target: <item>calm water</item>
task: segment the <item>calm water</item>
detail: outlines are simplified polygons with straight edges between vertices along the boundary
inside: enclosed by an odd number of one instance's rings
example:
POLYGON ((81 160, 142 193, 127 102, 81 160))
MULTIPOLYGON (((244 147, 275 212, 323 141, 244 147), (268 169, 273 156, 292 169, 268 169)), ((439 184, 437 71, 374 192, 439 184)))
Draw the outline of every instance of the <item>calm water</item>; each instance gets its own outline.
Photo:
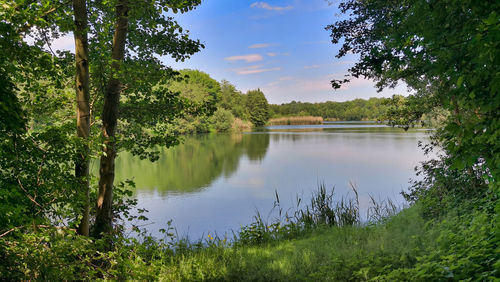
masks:
POLYGON ((283 207, 293 207, 297 194, 307 201, 319 183, 325 183, 327 187, 335 187, 336 196, 340 198, 349 192, 349 182, 355 183, 359 191, 362 210, 366 210, 370 194, 377 198, 390 198, 400 203, 404 200, 398 193, 408 187, 408 181, 415 176, 414 167, 425 157, 417 145, 418 141, 427 141, 427 133, 423 130, 405 131, 376 124, 335 122, 323 125, 301 126, 273 126, 263 131, 232 135, 228 134, 204 135, 186 138, 183 144, 174 148, 161 150, 160 160, 153 163, 133 157, 126 152, 121 154, 116 165, 117 181, 133 176, 137 186, 134 196, 138 199, 139 207, 149 209, 147 231, 159 236, 158 229, 166 227, 166 222, 172 219, 179 235, 197 239, 210 233, 223 235, 250 223, 257 208, 266 218, 273 205, 277 190, 283 207))

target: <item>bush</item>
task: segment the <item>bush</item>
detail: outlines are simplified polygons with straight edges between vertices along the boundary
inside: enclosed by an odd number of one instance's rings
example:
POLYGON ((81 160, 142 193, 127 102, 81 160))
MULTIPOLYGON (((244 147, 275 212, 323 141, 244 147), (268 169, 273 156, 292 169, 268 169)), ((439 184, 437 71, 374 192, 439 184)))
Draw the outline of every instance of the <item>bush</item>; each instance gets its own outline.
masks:
POLYGON ((218 108, 213 115, 213 116, 210 117, 209 121, 211 128, 217 132, 223 132, 230 131, 233 123, 234 117, 232 113, 231 112, 227 110, 222 108, 218 108))

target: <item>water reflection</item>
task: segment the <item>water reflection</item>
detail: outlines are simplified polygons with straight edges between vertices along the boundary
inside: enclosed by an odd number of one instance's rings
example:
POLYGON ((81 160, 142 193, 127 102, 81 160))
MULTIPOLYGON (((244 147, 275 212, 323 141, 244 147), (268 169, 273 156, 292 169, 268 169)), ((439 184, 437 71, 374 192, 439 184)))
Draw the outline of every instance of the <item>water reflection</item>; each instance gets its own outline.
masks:
POLYGON ((415 130, 405 131, 376 124, 346 124, 333 123, 321 127, 295 126, 237 135, 206 135, 186 137, 184 144, 161 152, 160 160, 153 163, 133 157, 125 152, 121 154, 116 165, 117 181, 134 175, 137 186, 135 196, 140 206, 150 210, 148 230, 158 236, 157 230, 165 227, 165 223, 171 219, 181 236, 187 234, 196 239, 210 231, 223 234, 251 222, 256 209, 265 214, 272 208, 276 190, 284 208, 292 207, 297 195, 306 201, 319 182, 329 187, 336 186, 336 197, 341 197, 349 191, 349 182, 355 182, 358 188, 362 210, 366 210, 370 194, 377 198, 391 198, 397 202, 401 200, 399 192, 408 186, 408 180, 415 176, 413 169, 424 157, 422 152, 417 146, 418 141, 426 140, 426 132, 415 130))
POLYGON ((122 181, 132 176, 139 190, 156 190, 162 193, 193 193, 210 186, 213 181, 220 177, 230 178, 238 168, 240 160, 245 155, 251 162, 260 162, 266 155, 270 137, 266 134, 215 134, 211 135, 188 136, 181 145, 169 149, 161 148, 159 161, 153 162, 146 160, 141 160, 127 152, 121 152, 116 163, 116 181, 122 181))

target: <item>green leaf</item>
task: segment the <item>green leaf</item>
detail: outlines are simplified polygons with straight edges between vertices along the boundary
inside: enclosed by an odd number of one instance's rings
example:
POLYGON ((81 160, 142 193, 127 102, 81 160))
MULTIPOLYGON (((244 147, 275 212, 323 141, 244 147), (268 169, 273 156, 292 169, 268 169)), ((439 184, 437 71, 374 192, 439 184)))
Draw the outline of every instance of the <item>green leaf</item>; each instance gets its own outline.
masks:
POLYGON ((464 76, 463 75, 459 77, 456 84, 457 87, 461 87, 463 83, 464 79, 464 76))

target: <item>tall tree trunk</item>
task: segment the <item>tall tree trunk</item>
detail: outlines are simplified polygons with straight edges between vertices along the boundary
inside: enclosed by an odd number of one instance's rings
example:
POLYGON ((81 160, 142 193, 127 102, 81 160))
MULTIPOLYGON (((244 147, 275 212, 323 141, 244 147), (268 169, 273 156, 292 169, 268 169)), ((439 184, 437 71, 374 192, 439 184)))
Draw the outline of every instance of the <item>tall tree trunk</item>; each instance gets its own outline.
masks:
POLYGON ((89 158, 90 152, 87 140, 90 135, 90 106, 89 77, 88 42, 87 29, 88 25, 86 0, 74 0, 73 4, 75 27, 74 33, 75 45, 76 73, 76 98, 77 130, 77 136, 84 139, 83 146, 79 148, 75 163, 75 174, 79 181, 80 191, 83 196, 81 211, 82 218, 78 228, 78 234, 89 236, 89 170, 90 160, 89 158))
POLYGON ((112 51, 111 77, 108 81, 105 91, 104 106, 102 116, 103 127, 102 128, 102 134, 104 138, 104 143, 103 154, 100 160, 100 169, 99 192, 97 203, 97 212, 94 232, 96 237, 100 237, 102 233, 108 233, 112 231, 112 213, 113 185, 115 173, 115 165, 116 149, 115 134, 117 125, 120 96, 122 85, 119 79, 120 66, 123 61, 128 27, 128 0, 118 0, 116 7, 115 6, 117 18, 113 40, 112 51))

